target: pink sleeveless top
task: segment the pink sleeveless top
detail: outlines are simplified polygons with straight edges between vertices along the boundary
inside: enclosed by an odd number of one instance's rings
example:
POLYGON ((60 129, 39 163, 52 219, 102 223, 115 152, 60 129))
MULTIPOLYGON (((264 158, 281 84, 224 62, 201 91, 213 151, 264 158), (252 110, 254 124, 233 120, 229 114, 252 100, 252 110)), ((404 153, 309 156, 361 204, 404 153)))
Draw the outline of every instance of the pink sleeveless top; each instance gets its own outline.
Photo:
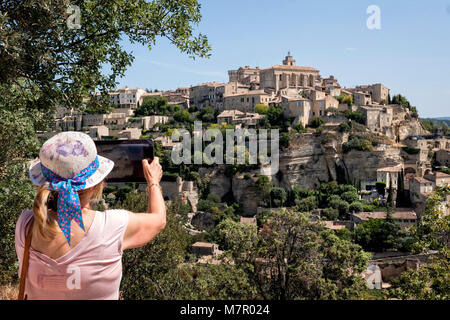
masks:
MULTIPOLYGON (((51 258, 30 248, 29 266, 25 289, 28 299, 65 300, 110 299, 118 300, 119 296, 119 288, 122 275, 122 241, 128 223, 129 213, 124 210, 108 210, 104 212, 96 212, 90 228, 85 236, 77 245, 64 255, 56 259, 51 258)), ((33 215, 32 210, 24 210, 20 216, 16 225, 15 241, 16 251, 19 262, 19 276, 21 271, 25 240, 25 228, 33 215)))

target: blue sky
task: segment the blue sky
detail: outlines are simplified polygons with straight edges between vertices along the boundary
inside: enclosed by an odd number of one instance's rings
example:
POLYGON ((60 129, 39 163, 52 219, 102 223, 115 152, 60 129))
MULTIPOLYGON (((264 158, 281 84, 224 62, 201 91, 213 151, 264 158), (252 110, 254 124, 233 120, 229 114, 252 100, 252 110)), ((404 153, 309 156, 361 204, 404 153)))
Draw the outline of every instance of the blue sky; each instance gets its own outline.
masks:
POLYGON ((401 93, 417 106, 421 117, 450 116, 450 0, 398 0, 392 1, 339 0, 304 1, 298 0, 201 0, 203 19, 196 30, 208 36, 212 49, 212 58, 193 60, 181 53, 165 39, 161 39, 151 51, 144 47, 125 43, 126 48, 132 50, 136 58, 133 64, 120 81, 119 86, 138 87, 164 90, 216 80, 223 83, 228 80, 227 70, 246 65, 264 67, 280 64, 289 49, 299 65, 311 66, 320 70, 323 77, 333 74, 343 87, 353 87, 359 84, 382 83, 391 89, 391 95, 401 93), (381 30, 369 30, 365 23, 369 16, 366 12, 369 5, 378 5, 381 10, 381 30))

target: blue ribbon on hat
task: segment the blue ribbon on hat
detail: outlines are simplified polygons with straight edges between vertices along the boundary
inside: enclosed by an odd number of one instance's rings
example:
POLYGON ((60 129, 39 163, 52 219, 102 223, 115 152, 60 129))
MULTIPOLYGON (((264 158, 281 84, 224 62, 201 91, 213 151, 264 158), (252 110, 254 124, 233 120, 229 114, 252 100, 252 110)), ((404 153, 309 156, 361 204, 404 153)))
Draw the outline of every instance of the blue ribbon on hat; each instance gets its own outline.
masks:
POLYGON ((84 190, 86 184, 86 180, 94 174, 99 166, 98 156, 92 163, 72 178, 67 179, 58 175, 51 170, 47 168, 41 163, 41 169, 44 176, 49 183, 50 181, 50 188, 59 192, 57 204, 57 221, 69 244, 70 244, 70 239, 71 221, 73 218, 84 231, 84 227, 82 217, 81 203, 77 191, 80 190, 84 190))

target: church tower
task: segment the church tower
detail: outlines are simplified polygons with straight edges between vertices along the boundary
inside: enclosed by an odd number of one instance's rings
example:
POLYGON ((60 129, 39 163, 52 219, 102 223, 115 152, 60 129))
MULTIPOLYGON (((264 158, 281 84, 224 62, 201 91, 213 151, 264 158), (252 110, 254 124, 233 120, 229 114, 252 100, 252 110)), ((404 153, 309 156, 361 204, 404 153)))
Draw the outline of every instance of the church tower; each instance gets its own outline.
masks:
POLYGON ((292 56, 291 55, 289 50, 288 54, 283 61, 283 65, 291 66, 295 66, 296 64, 295 58, 294 60, 292 56))

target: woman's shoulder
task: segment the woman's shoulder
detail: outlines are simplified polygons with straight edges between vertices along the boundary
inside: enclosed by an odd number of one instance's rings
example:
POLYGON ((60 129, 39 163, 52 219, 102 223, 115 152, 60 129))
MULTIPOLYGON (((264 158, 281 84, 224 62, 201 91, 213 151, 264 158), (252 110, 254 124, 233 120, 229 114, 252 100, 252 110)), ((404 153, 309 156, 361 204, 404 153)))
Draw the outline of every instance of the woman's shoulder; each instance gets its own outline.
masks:
POLYGON ((130 212, 126 210, 122 209, 110 209, 100 212, 97 213, 101 215, 101 219, 103 222, 103 224, 108 226, 109 228, 114 227, 118 228, 122 227, 126 227, 128 223, 129 217, 130 212))
POLYGON ((17 243, 23 245, 25 241, 25 229, 29 222, 33 216, 33 211, 29 209, 24 209, 17 220, 16 225, 15 239, 17 243))

